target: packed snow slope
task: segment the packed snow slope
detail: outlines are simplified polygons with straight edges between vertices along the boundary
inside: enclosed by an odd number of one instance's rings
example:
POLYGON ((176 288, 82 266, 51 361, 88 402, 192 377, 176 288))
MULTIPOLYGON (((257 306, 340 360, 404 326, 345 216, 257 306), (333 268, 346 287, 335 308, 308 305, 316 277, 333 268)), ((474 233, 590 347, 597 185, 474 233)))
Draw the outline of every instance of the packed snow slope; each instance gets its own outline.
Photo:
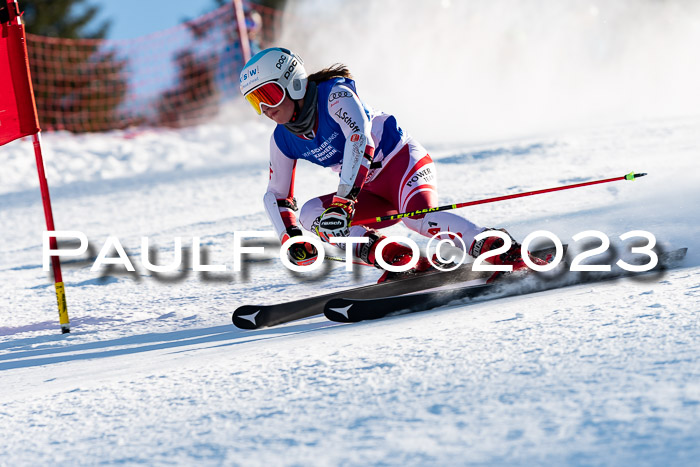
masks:
MULTIPOLYGON (((268 465, 584 464, 691 465, 700 455, 699 305, 700 287, 700 190, 696 178, 700 117, 599 126, 514 140, 428 147, 437 161, 442 202, 450 203, 644 171, 646 178, 469 208, 460 212, 482 225, 507 227, 518 239, 539 228, 551 231, 577 251, 571 236, 586 230, 602 230, 622 253, 630 247, 618 235, 640 229, 653 233, 664 248, 690 247, 682 267, 651 277, 582 286, 471 305, 456 304, 432 311, 353 325, 336 325, 318 317, 258 331, 240 331, 230 324, 230 314, 238 305, 289 300, 377 280, 378 271, 347 272, 337 263, 320 281, 291 275, 274 256, 278 251, 272 243, 244 273, 233 273, 233 231, 270 230, 261 204, 268 172, 264 143, 270 128, 264 124, 206 126, 190 131, 154 131, 75 136, 56 132, 43 137, 57 228, 81 231, 90 239, 91 251, 78 258, 65 258, 64 273, 73 332, 60 335, 51 277, 42 270, 43 215, 30 143, 19 141, 3 148, 0 203, 0 305, 1 463, 9 465, 94 464, 99 462, 268 465), (185 259, 179 272, 155 274, 144 269, 140 239, 146 235, 157 251, 157 264, 172 262, 176 237, 181 237, 189 259, 192 237, 200 237, 206 263, 226 266, 226 272, 194 273, 185 259), (120 239, 137 271, 130 273, 115 265, 91 272, 92 261, 109 235, 120 239)), ((300 162, 296 194, 300 201, 335 189, 335 175, 300 162)), ((397 225, 387 232, 405 234, 425 246, 423 240, 397 225)))
MULTIPOLYGON (((507 228, 518 240, 539 229, 555 233, 574 254, 585 247, 571 237, 589 229, 606 233, 616 251, 590 259, 610 264, 632 254, 619 236, 634 229, 651 232, 662 249, 690 248, 680 267, 663 273, 473 304, 455 303, 437 310, 343 326, 316 317, 269 329, 243 331, 231 326, 230 313, 241 304, 281 302, 375 281, 380 273, 367 267, 352 273, 336 262, 321 277, 292 276, 275 257, 278 246, 253 239, 250 246, 266 244, 264 255, 250 256, 245 272, 233 273, 234 232, 271 230, 261 203, 268 177, 267 147, 271 128, 239 102, 220 122, 188 130, 128 131, 97 135, 45 134, 43 143, 57 229, 84 232, 91 247, 82 257, 64 257, 64 275, 72 332, 61 336, 51 274, 42 270, 42 233, 45 227, 31 143, 18 140, 0 150, 0 465, 93 465, 98 463, 217 465, 697 465, 700 454, 700 189, 697 176, 700 123, 699 2, 642 0, 543 2, 539 0, 450 1, 392 0, 383 1, 295 0, 289 3, 279 44, 301 53, 310 72, 341 60, 353 71, 360 95, 371 105, 396 115, 401 126, 427 146, 437 165, 441 203, 453 203, 641 172, 648 177, 462 209, 458 212, 483 226, 507 228), (110 236, 123 245, 136 271, 108 265, 91 272, 96 255, 110 236), (177 259, 177 238, 183 243, 182 262, 174 273, 151 273, 143 266, 142 237, 150 239, 151 261, 164 266, 177 259), (204 273, 191 270, 194 237, 200 238, 202 263, 226 267, 224 271, 204 273)), ((295 196, 301 202, 337 188, 336 174, 299 162, 295 196)), ((399 225, 386 231, 427 243, 399 225)))

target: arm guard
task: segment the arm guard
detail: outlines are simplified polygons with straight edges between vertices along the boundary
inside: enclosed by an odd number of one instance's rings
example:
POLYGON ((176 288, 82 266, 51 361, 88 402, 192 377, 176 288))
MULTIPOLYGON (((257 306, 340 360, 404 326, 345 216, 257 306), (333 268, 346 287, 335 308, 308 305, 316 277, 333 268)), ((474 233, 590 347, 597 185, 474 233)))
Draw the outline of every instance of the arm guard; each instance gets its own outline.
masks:
POLYGON ((290 235, 290 231, 300 230, 297 226, 296 209, 296 201, 293 194, 296 161, 287 157, 280 151, 275 142, 274 135, 271 139, 270 152, 270 178, 266 194, 263 199, 266 212, 279 238, 283 243, 290 235))
POLYGON ((371 122, 358 96, 347 86, 340 84, 333 87, 328 104, 328 112, 341 128, 346 139, 337 195, 348 200, 355 200, 365 181, 374 155, 374 144, 371 133, 371 122))

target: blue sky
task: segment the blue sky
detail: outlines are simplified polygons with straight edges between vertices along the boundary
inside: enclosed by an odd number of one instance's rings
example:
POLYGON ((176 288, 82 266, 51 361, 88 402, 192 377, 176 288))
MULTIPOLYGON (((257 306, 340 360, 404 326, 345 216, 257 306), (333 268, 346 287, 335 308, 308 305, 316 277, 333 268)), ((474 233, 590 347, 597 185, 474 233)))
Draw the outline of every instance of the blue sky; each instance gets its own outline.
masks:
POLYGON ((215 5, 214 0, 90 0, 89 4, 96 5, 102 9, 98 20, 111 19, 112 25, 108 37, 110 39, 128 39, 163 30, 181 23, 184 18, 195 18, 206 12, 211 11, 215 5))

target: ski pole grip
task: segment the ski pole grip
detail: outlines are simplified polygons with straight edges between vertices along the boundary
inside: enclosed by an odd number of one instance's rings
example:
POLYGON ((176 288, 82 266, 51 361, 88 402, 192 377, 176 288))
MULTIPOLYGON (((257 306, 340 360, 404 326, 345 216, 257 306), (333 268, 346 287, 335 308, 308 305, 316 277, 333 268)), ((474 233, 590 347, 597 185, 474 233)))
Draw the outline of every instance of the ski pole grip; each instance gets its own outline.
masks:
POLYGON ((624 176, 625 180, 634 180, 637 178, 639 178, 647 175, 647 173, 640 173, 634 174, 636 173, 632 172, 624 176))

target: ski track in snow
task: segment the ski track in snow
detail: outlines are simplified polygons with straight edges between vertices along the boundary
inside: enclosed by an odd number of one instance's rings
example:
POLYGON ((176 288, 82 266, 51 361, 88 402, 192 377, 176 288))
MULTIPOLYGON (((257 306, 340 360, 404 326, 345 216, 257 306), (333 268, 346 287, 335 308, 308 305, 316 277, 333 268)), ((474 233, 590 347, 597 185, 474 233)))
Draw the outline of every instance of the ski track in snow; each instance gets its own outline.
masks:
MULTIPOLYGON (((232 327, 229 316, 238 304, 275 302, 376 281, 378 271, 364 269, 353 275, 334 264, 325 282, 303 281, 286 271, 269 245, 266 256, 248 263, 247 275, 233 273, 233 231, 270 230, 261 202, 267 179, 267 125, 208 125, 193 132, 161 131, 74 136, 60 133, 44 135, 56 228, 85 232, 92 246, 87 256, 65 259, 64 274, 73 333, 59 335, 52 279, 42 270, 41 239, 44 223, 30 144, 16 141, 2 150, 8 169, 0 175, 0 300, 3 320, 0 326, 0 464, 23 465, 121 463, 182 463, 242 465, 444 465, 449 464, 696 465, 700 454, 700 254, 700 189, 691 174, 697 170, 700 117, 620 124, 513 141, 476 144, 430 150, 437 162, 442 204, 621 175, 633 170, 650 174, 636 182, 622 182, 470 208, 461 212, 480 224, 506 228, 519 239, 535 230, 550 230, 577 251, 571 236, 585 230, 601 230, 623 252, 619 234, 640 229, 654 233, 662 247, 690 247, 683 265, 652 279, 627 279, 469 305, 454 304, 437 310, 353 325, 338 325, 317 317, 255 332, 232 327), (194 236, 200 237, 209 263, 227 265, 228 272, 152 274, 142 266, 140 237, 148 236, 161 264, 172 260, 177 235, 188 249, 194 236), (114 267, 91 273, 92 261, 108 236, 118 236, 137 269, 133 274, 114 267)), ((335 189, 336 175, 300 162, 296 195, 300 201, 335 189)), ((408 235, 400 226, 387 231, 408 235)))

